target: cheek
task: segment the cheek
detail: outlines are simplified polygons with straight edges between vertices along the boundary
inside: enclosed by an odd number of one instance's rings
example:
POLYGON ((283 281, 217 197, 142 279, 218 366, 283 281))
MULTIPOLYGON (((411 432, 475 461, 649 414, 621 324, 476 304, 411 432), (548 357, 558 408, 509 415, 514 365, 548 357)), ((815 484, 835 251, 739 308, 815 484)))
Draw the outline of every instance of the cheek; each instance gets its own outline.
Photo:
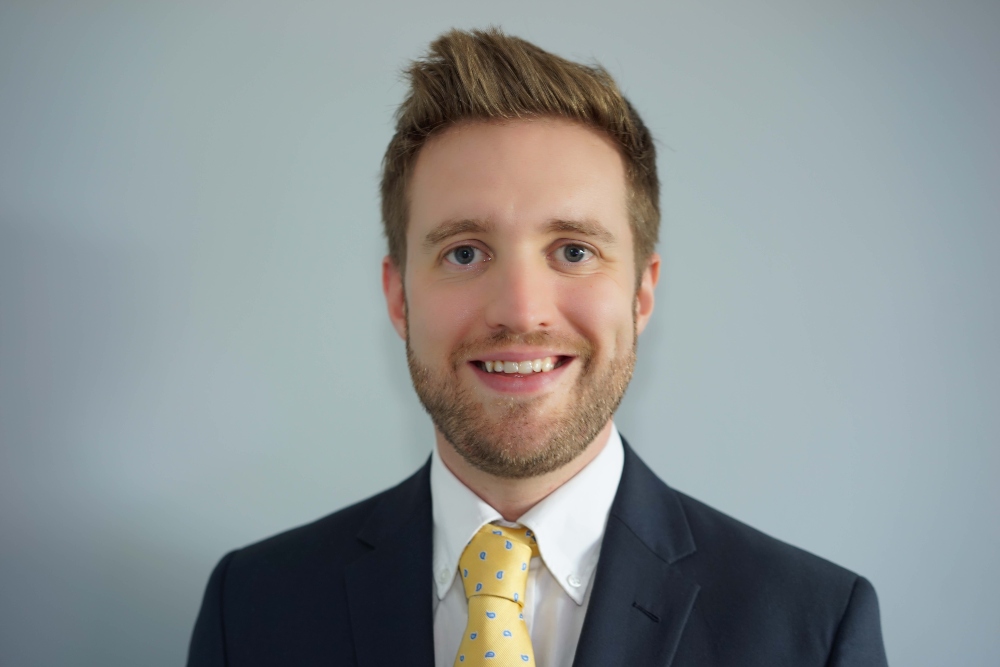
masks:
POLYGON ((633 341, 633 295, 624 293, 616 282, 609 280, 597 280, 593 281, 581 281, 568 287, 561 295, 562 306, 561 310, 571 325, 597 346, 601 353, 611 349, 613 354, 618 355, 631 349, 633 341))
POLYGON ((450 289, 440 286, 419 286, 408 290, 407 296, 410 342, 415 351, 421 351, 436 354, 445 354, 459 342, 467 338, 480 314, 480 301, 472 291, 467 289, 450 289))

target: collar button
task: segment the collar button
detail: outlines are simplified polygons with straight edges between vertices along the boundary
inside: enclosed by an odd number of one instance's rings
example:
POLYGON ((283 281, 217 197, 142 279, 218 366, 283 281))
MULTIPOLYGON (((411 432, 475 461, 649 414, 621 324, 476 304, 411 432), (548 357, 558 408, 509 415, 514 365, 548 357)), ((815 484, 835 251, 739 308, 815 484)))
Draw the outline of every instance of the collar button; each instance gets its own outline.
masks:
POLYGON ((579 588, 582 584, 582 580, 576 574, 572 574, 567 577, 567 582, 571 587, 575 588, 579 588))

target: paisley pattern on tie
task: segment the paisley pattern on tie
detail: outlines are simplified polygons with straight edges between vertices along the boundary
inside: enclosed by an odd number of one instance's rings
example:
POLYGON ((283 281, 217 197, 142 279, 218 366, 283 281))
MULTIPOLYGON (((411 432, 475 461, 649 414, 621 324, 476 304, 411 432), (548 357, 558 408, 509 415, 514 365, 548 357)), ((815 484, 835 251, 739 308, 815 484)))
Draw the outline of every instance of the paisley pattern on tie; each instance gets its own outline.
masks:
POLYGON ((538 556, 538 549, 533 532, 525 528, 510 528, 487 524, 473 538, 466 547, 459 561, 459 568, 468 602, 469 614, 467 627, 459 648, 454 665, 465 667, 534 665, 534 657, 529 633, 522 614, 529 565, 532 556, 538 556))

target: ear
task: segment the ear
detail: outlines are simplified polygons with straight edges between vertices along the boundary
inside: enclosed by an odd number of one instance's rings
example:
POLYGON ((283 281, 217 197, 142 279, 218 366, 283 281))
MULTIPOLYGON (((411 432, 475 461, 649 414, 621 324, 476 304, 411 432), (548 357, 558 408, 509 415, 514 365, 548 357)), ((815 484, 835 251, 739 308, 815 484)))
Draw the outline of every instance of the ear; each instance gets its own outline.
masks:
POLYGON ((399 268, 390 257, 386 256, 382 263, 382 284, 389 317, 398 334, 402 339, 406 340, 406 309, 403 276, 399 268))
POLYGON ((658 282, 661 262, 660 256, 654 252, 650 257, 643 272, 636 298, 636 321, 637 333, 642 333, 646 326, 654 310, 655 294, 655 288, 658 282))

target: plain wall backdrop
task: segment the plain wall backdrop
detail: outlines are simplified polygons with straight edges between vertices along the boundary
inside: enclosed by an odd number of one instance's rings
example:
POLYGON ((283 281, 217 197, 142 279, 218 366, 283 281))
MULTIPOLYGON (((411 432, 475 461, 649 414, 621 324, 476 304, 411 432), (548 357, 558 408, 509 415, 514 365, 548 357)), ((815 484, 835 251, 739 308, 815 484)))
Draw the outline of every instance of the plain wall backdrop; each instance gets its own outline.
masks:
POLYGON ((662 275, 654 321, 640 341, 638 369, 617 419, 621 431, 666 482, 764 531, 863 573, 878 589, 890 663, 911 666, 1000 664, 1000 95, 1000 3, 946 0, 569 2, 162 2, 0 2, 0 665, 181 665, 209 571, 225 552, 367 497, 409 475, 431 452, 432 428, 412 392, 401 344, 386 319, 380 285, 379 165, 404 88, 398 71, 446 28, 497 25, 566 57, 605 64, 658 138, 663 195, 662 275))

